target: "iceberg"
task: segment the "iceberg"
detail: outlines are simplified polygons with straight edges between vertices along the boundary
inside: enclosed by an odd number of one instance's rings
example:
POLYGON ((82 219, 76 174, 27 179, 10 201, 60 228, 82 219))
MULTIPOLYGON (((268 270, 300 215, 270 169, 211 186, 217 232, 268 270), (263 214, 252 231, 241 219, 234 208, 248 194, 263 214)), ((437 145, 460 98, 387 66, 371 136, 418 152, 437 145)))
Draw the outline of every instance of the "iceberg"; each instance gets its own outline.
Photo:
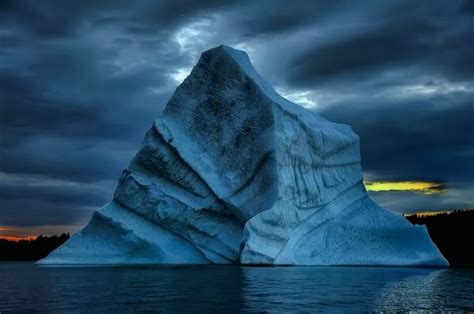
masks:
POLYGON ((219 46, 203 53, 191 73, 177 89, 160 117, 156 119, 145 137, 142 147, 121 175, 112 201, 94 214, 88 225, 40 262, 44 264, 119 264, 123 263, 186 264, 350 265, 445 266, 449 264, 431 240, 425 226, 413 226, 403 217, 382 208, 369 197, 363 184, 358 137, 349 126, 332 122, 283 98, 256 72, 246 53, 226 46, 219 46))

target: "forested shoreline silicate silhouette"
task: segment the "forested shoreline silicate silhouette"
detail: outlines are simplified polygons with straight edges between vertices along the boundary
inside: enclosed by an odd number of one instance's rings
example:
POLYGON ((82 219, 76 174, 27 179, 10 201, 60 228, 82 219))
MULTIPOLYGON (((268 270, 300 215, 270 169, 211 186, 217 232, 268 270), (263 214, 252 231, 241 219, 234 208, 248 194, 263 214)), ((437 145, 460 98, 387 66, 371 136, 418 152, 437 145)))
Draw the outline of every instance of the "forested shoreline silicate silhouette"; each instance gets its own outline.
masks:
POLYGON ((36 261, 45 257, 52 251, 58 247, 70 237, 69 233, 63 233, 60 235, 45 236, 41 235, 35 239, 15 241, 0 238, 0 261, 36 261))
POLYGON ((431 238, 441 252, 452 266, 463 266, 474 267, 474 252, 471 241, 474 239, 474 210, 458 210, 460 211, 447 212, 429 215, 416 214, 405 216, 412 224, 426 225, 431 238))

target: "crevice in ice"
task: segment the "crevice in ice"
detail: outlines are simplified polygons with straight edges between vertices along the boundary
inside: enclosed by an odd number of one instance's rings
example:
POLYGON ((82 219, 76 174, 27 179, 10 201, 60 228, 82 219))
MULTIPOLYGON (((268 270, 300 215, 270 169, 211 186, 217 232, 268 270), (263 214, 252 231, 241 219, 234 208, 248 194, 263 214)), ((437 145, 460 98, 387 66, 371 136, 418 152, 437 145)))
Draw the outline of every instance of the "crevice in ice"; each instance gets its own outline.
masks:
POLYGON ((273 152, 269 151, 269 152, 265 153, 262 157, 258 162, 254 170, 249 178, 235 191, 230 195, 225 198, 229 198, 233 196, 238 194, 253 183, 256 176, 267 166, 267 162, 272 158, 273 152))

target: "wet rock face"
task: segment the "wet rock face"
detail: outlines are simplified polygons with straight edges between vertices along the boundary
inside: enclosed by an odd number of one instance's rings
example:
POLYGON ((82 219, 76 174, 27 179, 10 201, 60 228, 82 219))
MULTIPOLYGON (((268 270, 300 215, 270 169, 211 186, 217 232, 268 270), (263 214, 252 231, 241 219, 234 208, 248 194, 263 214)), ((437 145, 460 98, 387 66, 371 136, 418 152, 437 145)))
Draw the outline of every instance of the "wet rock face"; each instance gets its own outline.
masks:
POLYGON ((205 52, 187 79, 178 87, 162 115, 155 122, 146 135, 143 145, 119 180, 113 201, 94 215, 89 225, 49 256, 43 263, 115 263, 228 263, 306 265, 447 265, 446 261, 431 241, 424 227, 413 226, 404 219, 380 207, 369 198, 362 183, 358 137, 349 126, 333 123, 282 98, 256 72, 245 53, 224 45, 205 52))

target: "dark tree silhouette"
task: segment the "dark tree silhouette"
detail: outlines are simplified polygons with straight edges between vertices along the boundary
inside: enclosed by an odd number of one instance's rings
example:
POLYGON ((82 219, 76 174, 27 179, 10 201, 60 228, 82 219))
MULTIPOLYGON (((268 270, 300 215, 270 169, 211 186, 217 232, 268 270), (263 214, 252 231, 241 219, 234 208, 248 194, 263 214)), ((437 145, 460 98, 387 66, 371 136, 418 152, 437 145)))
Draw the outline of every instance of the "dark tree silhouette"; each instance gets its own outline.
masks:
POLYGON ((405 217, 413 224, 422 224, 426 225, 429 233, 433 241, 452 266, 474 266, 474 249, 472 249, 472 239, 474 239, 474 210, 465 210, 463 211, 456 211, 449 213, 443 213, 427 216, 414 214, 405 217))
POLYGON ((52 251, 58 247, 67 240, 69 239, 69 233, 60 235, 46 236, 40 235, 34 240, 28 240, 12 241, 0 238, 0 261, 35 261, 45 257, 52 251))

